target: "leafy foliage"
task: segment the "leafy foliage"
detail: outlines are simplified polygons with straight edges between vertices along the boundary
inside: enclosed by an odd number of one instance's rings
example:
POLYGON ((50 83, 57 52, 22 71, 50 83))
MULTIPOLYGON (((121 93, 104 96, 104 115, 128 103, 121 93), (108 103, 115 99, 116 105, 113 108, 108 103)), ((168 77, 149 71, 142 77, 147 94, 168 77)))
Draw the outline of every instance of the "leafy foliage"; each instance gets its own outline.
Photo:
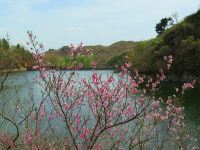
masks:
POLYGON ((172 18, 170 17, 168 18, 162 18, 160 22, 157 24, 156 23, 156 27, 154 28, 156 28, 156 32, 159 34, 162 34, 166 29, 168 27, 174 24, 173 22, 174 22, 172 18))
POLYGON ((109 61, 109 65, 120 64, 120 62, 124 60, 124 56, 128 56, 128 60, 132 62, 133 68, 137 69, 142 72, 146 72, 151 73, 163 67, 163 57, 167 55, 173 55, 175 59, 173 64, 171 73, 172 73, 178 76, 183 76, 184 74, 188 74, 194 76, 199 76, 200 74, 199 66, 200 62, 199 63, 200 57, 200 41, 199 43, 200 35, 200 10, 193 14, 187 17, 181 22, 165 30, 161 31, 163 35, 159 35, 155 38, 150 40, 145 41, 137 42, 134 49, 122 55, 119 55, 113 58, 109 61))
POLYGON ((30 52, 28 51, 23 47, 18 44, 16 45, 18 46, 10 46, 7 40, 6 39, 2 39, 1 41, 0 39, 0 69, 14 69, 22 67, 24 67, 28 64, 32 64, 33 62, 32 56, 30 52))

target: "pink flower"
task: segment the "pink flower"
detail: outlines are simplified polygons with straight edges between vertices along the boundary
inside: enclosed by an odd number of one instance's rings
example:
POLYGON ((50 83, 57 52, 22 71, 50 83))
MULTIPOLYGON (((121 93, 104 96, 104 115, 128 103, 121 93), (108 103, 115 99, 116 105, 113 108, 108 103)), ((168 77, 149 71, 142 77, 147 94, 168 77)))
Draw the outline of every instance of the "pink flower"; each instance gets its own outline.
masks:
POLYGON ((36 119, 36 115, 32 112, 28 115, 30 115, 31 119, 35 120, 36 119))
POLYGON ((40 108, 39 115, 39 119, 40 119, 46 116, 47 112, 45 111, 45 107, 43 106, 41 107, 40 108))
POLYGON ((79 116, 81 116, 78 112, 78 114, 74 116, 74 118, 76 122, 76 123, 78 126, 81 122, 81 117, 79 116))
POLYGON ((134 93, 132 94, 138 94, 138 89, 137 88, 133 88, 132 92, 134 93))
POLYGON ((83 133, 81 133, 80 136, 81 139, 86 139, 86 135, 83 133))
POLYGON ((87 139, 87 135, 91 134, 90 133, 88 129, 84 127, 81 134, 80 133, 80 138, 83 139, 87 139))
POLYGON ((132 112, 132 109, 130 105, 129 105, 126 110, 125 113, 125 115, 130 116, 132 112))
POLYGON ((51 119, 55 118, 51 115, 49 115, 48 118, 49 120, 53 120, 51 119))
POLYGON ((152 109, 156 109, 160 106, 160 102, 158 101, 154 101, 152 104, 152 109))
POLYGON ((32 69, 35 70, 39 68, 39 66, 33 66, 32 69))
POLYGON ((96 61, 92 61, 91 65, 94 69, 95 67, 96 69, 97 63, 96 61))
POLYGON ((78 127, 77 126, 74 126, 73 125, 72 130, 77 132, 78 131, 78 127))
POLYGON ((66 111, 69 107, 70 106, 66 103, 64 103, 64 108, 66 111))
POLYGON ((182 85, 182 90, 184 90, 194 88, 193 84, 191 83, 184 83, 183 87, 182 85))
POLYGON ((77 56, 78 52, 79 52, 77 47, 71 47, 71 54, 73 57, 77 56))
POLYGON ((179 114, 181 113, 183 109, 181 107, 177 107, 176 109, 175 107, 175 111, 178 115, 179 114))
POLYGON ((115 79, 111 76, 110 78, 109 76, 108 82, 109 84, 113 82, 114 80, 115 79))
POLYGON ((82 68, 83 68, 83 64, 81 63, 77 66, 76 67, 77 71, 78 70, 82 68))
POLYGON ((167 101, 167 105, 170 105, 171 104, 171 100, 169 98, 167 101))
POLYGON ((143 98, 140 99, 140 100, 142 104, 144 103, 145 99, 143 98))
POLYGON ((26 144, 29 144, 27 145, 31 144, 33 139, 32 140, 32 136, 29 130, 30 129, 28 129, 25 134, 25 140, 26 144))
POLYGON ((100 84, 99 79, 100 79, 97 74, 98 73, 93 73, 92 76, 92 82, 96 85, 100 84))
POLYGON ((125 63, 124 65, 126 69, 128 69, 133 65, 130 63, 125 63))
POLYGON ((44 72, 40 74, 40 77, 43 79, 47 78, 48 75, 47 72, 44 72))
POLYGON ((164 56, 164 59, 167 63, 167 69, 170 69, 171 65, 173 61, 173 56, 171 55, 167 56, 164 56))

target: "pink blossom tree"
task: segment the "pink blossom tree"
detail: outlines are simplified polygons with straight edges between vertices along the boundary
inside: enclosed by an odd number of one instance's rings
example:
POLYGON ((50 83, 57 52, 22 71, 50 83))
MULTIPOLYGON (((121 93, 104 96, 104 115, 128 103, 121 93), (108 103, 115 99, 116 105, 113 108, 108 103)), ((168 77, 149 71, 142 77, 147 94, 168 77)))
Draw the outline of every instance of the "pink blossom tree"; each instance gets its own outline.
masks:
MULTIPOLYGON (((13 143, 3 142, 10 147, 14 147, 18 144, 17 139, 22 140, 24 147, 32 150, 53 149, 95 149, 97 150, 106 149, 164 149, 170 143, 174 149, 183 149, 188 148, 186 142, 189 139, 183 134, 182 129, 185 128, 183 112, 184 109, 175 103, 174 96, 170 96, 165 100, 155 97, 155 91, 159 88, 160 84, 165 78, 164 72, 161 68, 154 77, 147 77, 136 72, 131 74, 129 70, 132 64, 126 62, 121 66, 120 73, 104 76, 95 71, 97 64, 95 61, 91 64, 93 68, 91 77, 85 78, 78 77, 78 70, 84 66, 77 60, 77 56, 82 55, 86 57, 93 53, 81 44, 76 47, 71 44, 71 64, 65 68, 70 71, 62 71, 58 69, 48 69, 44 60, 43 45, 38 43, 32 32, 28 32, 31 48, 33 52, 33 57, 37 63, 32 68, 39 71, 39 76, 34 79, 43 89, 39 103, 33 102, 33 106, 22 122, 26 122, 25 131, 19 134, 15 140, 9 140, 13 143)), ((170 69, 173 60, 171 55, 165 57, 166 65, 167 69, 170 69)), ((183 90, 193 87, 194 82, 183 84, 183 90)), ((193 149, 198 148, 193 146, 193 149)))

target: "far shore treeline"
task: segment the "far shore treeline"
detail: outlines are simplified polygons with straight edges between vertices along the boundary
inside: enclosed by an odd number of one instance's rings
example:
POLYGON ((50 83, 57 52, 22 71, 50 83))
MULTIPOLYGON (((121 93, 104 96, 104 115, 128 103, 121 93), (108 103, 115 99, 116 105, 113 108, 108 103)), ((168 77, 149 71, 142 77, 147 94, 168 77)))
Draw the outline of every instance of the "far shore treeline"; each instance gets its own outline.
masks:
POLYGON ((33 64, 33 61, 32 54, 22 46, 18 44, 16 45, 10 45, 8 41, 4 38, 3 38, 1 39, 0 40, 0 70, 10 70, 23 68, 28 64, 33 64))
MULTIPOLYGON (((159 68, 163 68, 164 62, 163 57, 167 55, 173 55, 174 61, 172 66, 172 70, 167 73, 177 76, 190 76, 199 77, 200 75, 200 10, 195 13, 187 17, 179 23, 176 17, 174 21, 172 17, 161 19, 160 23, 155 25, 156 29, 155 29, 158 34, 155 38, 149 40, 136 42, 132 41, 123 41, 117 42, 109 46, 95 45, 97 46, 87 46, 85 47, 93 49, 93 56, 91 56, 86 59, 81 56, 77 60, 84 63, 85 68, 90 68, 91 61, 96 59, 97 63, 97 68, 111 68, 115 66, 120 66, 126 61, 132 62, 132 70, 138 69, 141 72, 151 73, 155 73, 159 68)), ((9 45, 8 41, 1 37, 0 44, 0 70, 6 69, 10 69, 30 66, 33 65, 33 60, 30 51, 26 50, 23 46, 19 45, 13 46, 9 45)), ((57 50, 50 49, 45 52, 45 60, 48 66, 55 66, 64 67, 70 64, 70 50, 69 46, 65 46, 57 50)))

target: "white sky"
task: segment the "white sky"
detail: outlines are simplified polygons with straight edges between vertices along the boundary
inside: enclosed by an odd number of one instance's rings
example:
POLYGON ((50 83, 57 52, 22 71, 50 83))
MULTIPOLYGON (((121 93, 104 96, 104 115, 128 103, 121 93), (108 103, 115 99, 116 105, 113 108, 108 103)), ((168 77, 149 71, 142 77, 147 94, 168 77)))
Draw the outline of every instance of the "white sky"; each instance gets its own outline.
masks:
POLYGON ((72 43, 77 44, 82 41, 85 45, 93 45, 97 44, 108 45, 121 40, 128 40, 135 41, 148 39, 156 36, 155 28, 155 24, 160 21, 161 18, 166 17, 170 17, 173 13, 177 12, 179 16, 179 20, 181 20, 186 16, 197 11, 200 6, 200 0, 0 0, 0 38, 5 37, 7 33, 10 35, 10 42, 13 44, 19 43, 23 45, 28 41, 27 34, 26 34, 28 30, 32 30, 37 36, 39 41, 44 44, 46 49, 53 48, 58 48, 72 43))

